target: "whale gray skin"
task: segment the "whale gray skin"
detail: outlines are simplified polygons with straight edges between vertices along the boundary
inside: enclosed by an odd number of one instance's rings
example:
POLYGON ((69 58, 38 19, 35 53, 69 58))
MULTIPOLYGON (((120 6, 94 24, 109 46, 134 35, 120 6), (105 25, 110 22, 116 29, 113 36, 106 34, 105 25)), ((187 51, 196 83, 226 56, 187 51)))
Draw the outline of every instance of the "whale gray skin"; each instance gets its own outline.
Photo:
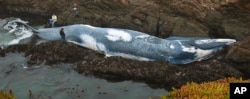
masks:
MULTIPOLYGON (((185 64, 210 58, 212 56, 218 51, 222 49, 226 46, 232 44, 237 41, 233 39, 216 39, 193 37, 186 38, 184 37, 175 37, 163 39, 153 36, 140 32, 126 29, 106 28, 95 27, 88 25, 78 24, 73 25, 65 26, 60 27, 39 29, 37 30, 31 27, 35 34, 39 36, 40 38, 48 40, 60 40, 61 38, 59 32, 61 28, 63 28, 66 36, 66 40, 75 44, 91 49, 96 50, 94 51, 104 52, 106 56, 121 56, 121 57, 133 59, 145 61, 166 61, 173 64, 185 64)), ((30 28, 30 26, 25 23, 19 22, 17 23, 22 24, 30 28)))

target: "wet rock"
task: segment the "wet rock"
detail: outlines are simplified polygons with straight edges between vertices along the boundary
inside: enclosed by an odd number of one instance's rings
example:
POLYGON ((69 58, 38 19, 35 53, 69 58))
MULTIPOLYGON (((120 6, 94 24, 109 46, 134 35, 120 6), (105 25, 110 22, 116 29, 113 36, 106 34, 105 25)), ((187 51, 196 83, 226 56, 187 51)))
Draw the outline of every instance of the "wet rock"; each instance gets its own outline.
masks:
POLYGON ((1 48, 0 51, 0 56, 3 57, 5 56, 5 53, 3 48, 1 48))

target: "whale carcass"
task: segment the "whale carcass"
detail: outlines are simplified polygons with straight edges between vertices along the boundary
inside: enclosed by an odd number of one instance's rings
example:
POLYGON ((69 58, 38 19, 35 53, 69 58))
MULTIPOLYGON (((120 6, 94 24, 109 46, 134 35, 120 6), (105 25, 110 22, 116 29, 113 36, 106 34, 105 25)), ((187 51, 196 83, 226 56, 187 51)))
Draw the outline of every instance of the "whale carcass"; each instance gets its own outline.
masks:
POLYGON ((132 30, 125 29, 111 28, 104 28, 81 24, 70 25, 66 26, 51 28, 35 29, 23 22, 19 20, 12 20, 7 23, 16 23, 20 25, 23 25, 29 28, 37 35, 41 38, 47 40, 60 40, 61 38, 59 32, 62 27, 66 35, 67 42, 71 42, 78 45, 97 51, 102 52, 107 56, 121 56, 121 57, 133 59, 145 61, 166 61, 173 64, 185 64, 210 58, 212 56, 217 52, 227 46, 232 44, 237 41, 233 39, 225 39, 221 38, 213 39, 209 38, 193 37, 172 37, 164 39, 153 36, 140 32, 132 30))

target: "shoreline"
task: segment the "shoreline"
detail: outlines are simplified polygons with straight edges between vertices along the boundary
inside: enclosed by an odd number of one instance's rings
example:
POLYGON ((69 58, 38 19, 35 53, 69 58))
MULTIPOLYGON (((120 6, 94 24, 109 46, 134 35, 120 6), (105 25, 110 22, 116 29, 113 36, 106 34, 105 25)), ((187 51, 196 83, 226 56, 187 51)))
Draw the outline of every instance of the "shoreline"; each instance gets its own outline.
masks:
POLYGON ((88 76, 78 73, 72 69, 76 65, 68 63, 59 63, 51 65, 47 65, 43 64, 33 65, 33 67, 25 68, 27 59, 24 55, 24 53, 19 53, 9 53, 4 57, 0 57, 1 59, 0 63, 2 64, 0 70, 4 72, 0 73, 1 82, 0 80, 0 89, 5 91, 12 90, 16 98, 28 99, 29 98, 35 99, 39 98, 48 99, 46 98, 67 99, 72 98, 77 99, 81 99, 82 97, 87 98, 93 98, 93 97, 97 98, 108 99, 112 98, 127 99, 143 99, 152 97, 153 98, 158 98, 162 95, 167 93, 167 91, 163 89, 154 89, 143 83, 130 81, 114 82, 110 82, 104 79, 97 78, 90 75, 88 76), (145 94, 138 94, 137 91, 144 93, 145 94))
POLYGON ((21 52, 25 53, 25 57, 29 57, 28 60, 28 65, 31 66, 45 62, 45 64, 50 65, 61 63, 71 63, 76 65, 75 71, 79 73, 83 73, 87 75, 93 75, 99 78, 119 80, 131 80, 135 81, 144 82, 154 88, 163 88, 170 91, 173 87, 177 88, 189 82, 195 82, 199 83, 206 82, 228 77, 233 77, 238 78, 243 77, 243 79, 249 79, 247 72, 243 70, 249 67, 249 63, 238 63, 230 62, 224 59, 225 55, 228 51, 224 50, 220 52, 216 55, 210 59, 202 61, 184 65, 176 65, 170 64, 166 62, 157 62, 139 61, 121 58, 122 57, 110 57, 106 58, 101 54, 91 50, 69 43, 65 44, 59 41, 52 41, 37 45, 27 44, 22 44, 14 45, 10 46, 5 49, 0 51, 0 55, 4 56, 5 53, 14 52, 21 52), (235 65, 241 65, 241 68, 235 65))

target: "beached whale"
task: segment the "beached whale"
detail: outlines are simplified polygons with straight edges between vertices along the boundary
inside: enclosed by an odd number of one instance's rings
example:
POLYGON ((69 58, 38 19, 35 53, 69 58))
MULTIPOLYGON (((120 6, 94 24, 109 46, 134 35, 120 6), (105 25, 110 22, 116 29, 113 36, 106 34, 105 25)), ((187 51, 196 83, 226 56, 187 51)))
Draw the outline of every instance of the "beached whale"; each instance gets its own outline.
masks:
POLYGON ((71 42, 78 45, 97 51, 102 52, 107 56, 120 56, 126 58, 147 61, 166 61, 173 64, 185 64, 210 58, 212 56, 218 51, 222 49, 226 46, 230 45, 237 41, 233 39, 215 39, 196 37, 172 37, 164 39, 153 36, 140 32, 126 29, 108 28, 94 27, 89 25, 79 24, 65 26, 52 28, 35 29, 28 25, 24 22, 19 20, 9 21, 9 24, 16 23, 20 25, 23 25, 29 28, 37 35, 41 38, 47 40, 60 40, 61 38, 59 33, 60 29, 64 28, 65 33, 67 42, 71 42))

